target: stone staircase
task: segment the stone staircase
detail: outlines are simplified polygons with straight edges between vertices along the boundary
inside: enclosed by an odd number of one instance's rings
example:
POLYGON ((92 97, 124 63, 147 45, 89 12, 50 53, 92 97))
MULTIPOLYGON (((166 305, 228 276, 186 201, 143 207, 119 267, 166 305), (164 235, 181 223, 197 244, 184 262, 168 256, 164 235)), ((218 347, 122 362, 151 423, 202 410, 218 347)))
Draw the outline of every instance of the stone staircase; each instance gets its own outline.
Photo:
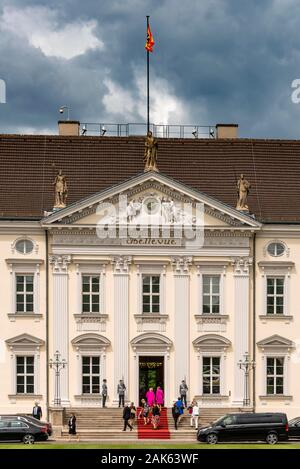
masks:
MULTIPOLYGON (((123 432, 123 423, 122 415, 123 409, 116 408, 82 407, 74 407, 66 410, 64 418, 64 429, 58 437, 60 439, 69 439, 67 422, 69 416, 72 412, 76 415, 77 423, 77 436, 71 436, 72 440, 77 438, 81 441, 124 440, 134 440, 138 439, 137 422, 133 431, 129 431, 123 432)), ((185 441, 196 441, 196 431, 190 425, 190 417, 186 410, 176 432, 174 425, 171 407, 167 409, 168 424, 170 435, 170 439, 185 441)), ((239 412, 241 409, 233 408, 200 408, 199 427, 204 426, 217 419, 227 413, 239 412)))

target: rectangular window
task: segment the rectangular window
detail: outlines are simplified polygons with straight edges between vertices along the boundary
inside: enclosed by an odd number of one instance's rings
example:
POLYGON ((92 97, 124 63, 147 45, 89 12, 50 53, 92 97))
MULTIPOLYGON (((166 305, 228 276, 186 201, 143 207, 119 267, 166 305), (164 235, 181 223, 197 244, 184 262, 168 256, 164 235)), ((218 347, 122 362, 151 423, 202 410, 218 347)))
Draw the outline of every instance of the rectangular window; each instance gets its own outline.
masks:
POLYGON ((34 356, 16 356, 16 390, 17 394, 34 394, 34 356))
POLYGON ((203 394, 220 394, 220 357, 203 357, 202 368, 203 394))
POLYGON ((220 313, 220 276, 216 275, 210 276, 212 275, 203 275, 203 282, 202 286, 203 298, 203 305, 202 314, 216 314, 220 313))
POLYGON ((82 394, 100 394, 100 356, 82 356, 82 394))
POLYGON ((280 395, 284 394, 284 357, 267 357, 266 369, 267 389, 267 395, 280 395))
POLYGON ((274 278, 276 277, 267 277, 267 314, 284 314, 284 278, 282 277, 274 278))
POLYGON ((143 305, 143 313, 160 313, 160 275, 154 275, 152 276, 143 276, 143 299, 142 297, 143 305))
POLYGON ((34 313, 34 275, 16 275, 16 312, 25 313, 34 313))
POLYGON ((99 275, 82 275, 82 313, 100 313, 100 279, 99 275))

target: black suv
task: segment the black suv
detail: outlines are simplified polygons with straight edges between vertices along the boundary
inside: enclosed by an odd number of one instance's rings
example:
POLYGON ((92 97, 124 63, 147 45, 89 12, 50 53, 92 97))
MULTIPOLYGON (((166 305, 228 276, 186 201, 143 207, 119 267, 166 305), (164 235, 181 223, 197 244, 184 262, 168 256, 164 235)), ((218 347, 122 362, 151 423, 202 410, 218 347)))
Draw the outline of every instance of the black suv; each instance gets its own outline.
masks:
POLYGON ((236 414, 227 414, 209 426, 199 429, 197 435, 198 441, 206 442, 209 444, 215 444, 219 441, 265 441, 269 444, 275 444, 280 440, 288 440, 288 422, 286 414, 282 413, 238 413, 236 414))

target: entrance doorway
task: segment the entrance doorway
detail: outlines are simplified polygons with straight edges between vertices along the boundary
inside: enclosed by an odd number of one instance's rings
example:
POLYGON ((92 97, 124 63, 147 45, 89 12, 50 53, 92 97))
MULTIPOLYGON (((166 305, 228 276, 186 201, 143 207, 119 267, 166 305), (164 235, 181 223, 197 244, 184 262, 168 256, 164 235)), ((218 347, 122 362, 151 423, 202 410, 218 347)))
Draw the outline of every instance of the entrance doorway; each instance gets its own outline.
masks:
POLYGON ((156 390, 157 386, 161 386, 164 391, 164 356, 140 356, 139 359, 139 404, 141 404, 141 399, 145 397, 147 390, 151 387, 156 390))

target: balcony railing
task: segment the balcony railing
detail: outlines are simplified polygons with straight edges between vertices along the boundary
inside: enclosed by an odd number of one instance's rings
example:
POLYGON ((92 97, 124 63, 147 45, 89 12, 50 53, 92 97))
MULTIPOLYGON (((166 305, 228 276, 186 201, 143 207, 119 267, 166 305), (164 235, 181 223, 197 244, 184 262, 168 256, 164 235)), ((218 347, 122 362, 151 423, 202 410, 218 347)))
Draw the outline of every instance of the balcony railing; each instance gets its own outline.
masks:
MULTIPOLYGON (((107 136, 125 137, 132 136, 145 136, 147 132, 147 124, 141 123, 114 124, 112 123, 81 123, 80 128, 82 135, 107 136)), ((166 125, 160 124, 150 124, 150 129, 155 137, 160 138, 215 138, 216 134, 216 130, 215 126, 187 125, 180 125, 170 124, 166 125)))

